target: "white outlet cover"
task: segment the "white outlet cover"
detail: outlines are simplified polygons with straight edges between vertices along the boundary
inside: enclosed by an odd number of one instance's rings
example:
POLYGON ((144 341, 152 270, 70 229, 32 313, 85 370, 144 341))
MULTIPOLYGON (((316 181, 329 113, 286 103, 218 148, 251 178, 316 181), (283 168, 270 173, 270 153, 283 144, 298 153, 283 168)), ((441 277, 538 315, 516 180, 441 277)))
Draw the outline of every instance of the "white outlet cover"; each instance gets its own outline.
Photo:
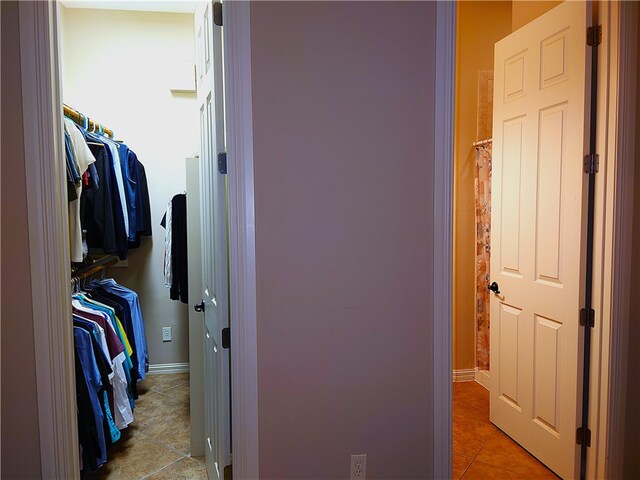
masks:
POLYGON ((350 480, 366 480, 366 466, 367 454, 352 454, 351 459, 350 480))
POLYGON ((163 342, 167 342, 172 340, 171 329, 171 327, 163 327, 162 330, 162 338, 163 342))

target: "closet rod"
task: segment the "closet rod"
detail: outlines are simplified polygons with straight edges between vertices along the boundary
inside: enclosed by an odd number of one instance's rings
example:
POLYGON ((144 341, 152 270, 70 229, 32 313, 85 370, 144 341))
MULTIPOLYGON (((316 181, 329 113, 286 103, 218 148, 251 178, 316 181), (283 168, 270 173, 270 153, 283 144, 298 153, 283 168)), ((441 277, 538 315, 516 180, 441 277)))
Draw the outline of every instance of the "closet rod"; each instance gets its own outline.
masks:
POLYGON ((98 260, 90 266, 81 269, 75 272, 72 277, 72 280, 76 281, 84 279, 93 275, 98 272, 105 270, 119 261, 118 257, 114 256, 107 256, 98 260))
POLYGON ((488 138, 490 139, 487 139, 479 141, 472 143, 473 147, 478 147, 487 145, 492 143, 492 138, 488 138))
POLYGON ((83 114, 77 110, 63 103, 63 109, 64 115, 72 120, 79 125, 83 127, 85 126, 85 117, 88 121, 89 130, 98 132, 102 128, 103 133, 109 137, 114 138, 114 135, 112 130, 101 125, 101 124, 90 119, 83 114))

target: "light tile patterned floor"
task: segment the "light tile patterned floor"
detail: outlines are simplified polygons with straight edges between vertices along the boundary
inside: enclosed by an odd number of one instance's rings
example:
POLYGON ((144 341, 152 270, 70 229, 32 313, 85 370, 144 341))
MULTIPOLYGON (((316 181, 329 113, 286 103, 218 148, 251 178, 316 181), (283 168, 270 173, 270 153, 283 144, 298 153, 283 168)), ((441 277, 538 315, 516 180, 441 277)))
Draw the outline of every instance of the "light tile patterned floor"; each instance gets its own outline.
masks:
POLYGON ((475 382, 458 382, 453 385, 453 480, 500 479, 512 480, 521 479, 557 479, 558 477, 535 458, 491 423, 489 419, 489 392, 483 387, 475 382))
POLYGON ((88 478, 92 480, 159 480, 163 479, 182 480, 207 480, 207 475, 203 457, 190 458, 189 379, 188 373, 181 374, 150 375, 143 381, 138 383, 139 398, 136 402, 133 424, 123 431, 122 438, 108 451, 108 463, 88 478))

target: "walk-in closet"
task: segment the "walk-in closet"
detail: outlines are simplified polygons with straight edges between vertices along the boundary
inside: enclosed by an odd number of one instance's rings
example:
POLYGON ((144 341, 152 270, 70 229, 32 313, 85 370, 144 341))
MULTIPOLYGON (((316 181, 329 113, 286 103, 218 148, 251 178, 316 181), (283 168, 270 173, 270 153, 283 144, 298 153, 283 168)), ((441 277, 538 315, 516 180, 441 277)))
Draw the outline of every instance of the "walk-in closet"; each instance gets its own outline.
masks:
MULTIPOLYGON (((201 427, 191 431, 191 415, 196 415, 204 424, 203 367, 190 365, 190 315, 200 332, 191 331, 191 341, 205 342, 203 314, 194 311, 188 289, 201 296, 199 270, 192 285, 189 281, 187 243, 187 202, 199 212, 199 165, 201 148, 201 118, 197 92, 197 42, 195 16, 199 2, 98 2, 66 1, 58 2, 60 70, 69 214, 69 238, 78 414, 79 459, 83 479, 207 478, 205 447, 212 444, 201 427), (196 163, 190 189, 187 193, 187 158, 196 163)), ((211 35, 208 31, 200 43, 212 58, 211 35)), ((190 235, 200 236, 199 218, 192 216, 190 235)), ((213 3, 204 2, 209 21, 213 3)), ((212 476, 222 476, 223 464, 212 476)), ((199 250, 190 261, 199 262, 199 250)))

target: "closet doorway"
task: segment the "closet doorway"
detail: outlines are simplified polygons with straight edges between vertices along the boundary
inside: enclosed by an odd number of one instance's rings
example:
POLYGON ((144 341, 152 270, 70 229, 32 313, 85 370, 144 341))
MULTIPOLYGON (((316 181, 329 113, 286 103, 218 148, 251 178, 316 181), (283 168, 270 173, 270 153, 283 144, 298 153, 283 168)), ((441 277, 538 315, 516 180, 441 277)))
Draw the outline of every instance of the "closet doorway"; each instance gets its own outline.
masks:
POLYGON ((224 119, 222 81, 222 26, 215 24, 220 11, 212 2, 104 2, 68 0, 58 3, 61 86, 63 102, 96 122, 113 130, 115 140, 124 140, 145 166, 149 189, 152 237, 142 239, 138 248, 129 250, 126 258, 108 270, 107 275, 138 292, 145 323, 150 365, 146 380, 141 381, 133 422, 120 445, 109 451, 107 464, 98 471, 96 478, 114 478, 126 471, 129 478, 149 477, 172 478, 186 472, 206 478, 230 478, 230 394, 228 329, 229 325, 227 207, 226 178, 218 168, 218 153, 224 152, 224 119), (202 234, 201 242, 189 241, 189 292, 172 301, 164 271, 167 252, 166 232, 161 222, 174 198, 185 193, 193 208, 187 207, 187 237, 202 234), (110 469, 109 463, 127 457, 130 464, 110 469), (141 445, 152 447, 153 455, 147 460, 141 445), (192 163, 190 177, 187 172, 187 161, 192 163))

